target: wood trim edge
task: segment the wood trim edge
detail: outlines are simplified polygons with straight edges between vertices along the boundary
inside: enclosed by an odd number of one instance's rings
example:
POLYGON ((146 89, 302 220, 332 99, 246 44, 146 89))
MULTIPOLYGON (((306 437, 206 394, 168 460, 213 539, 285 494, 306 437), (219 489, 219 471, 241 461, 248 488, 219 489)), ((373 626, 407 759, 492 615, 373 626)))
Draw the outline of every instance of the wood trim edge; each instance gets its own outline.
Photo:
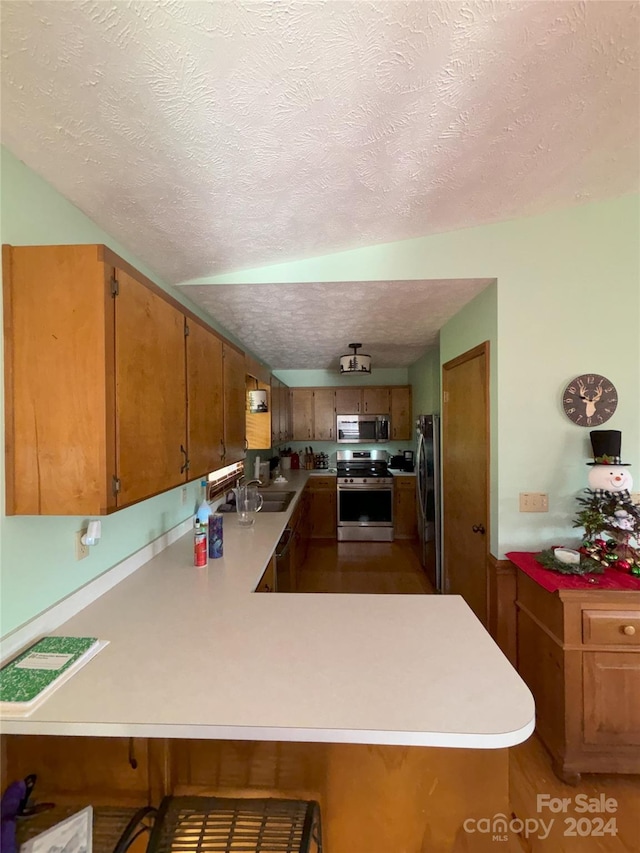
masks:
POLYGON ((8 404, 14 399, 13 380, 13 340, 11 327, 13 280, 12 246, 5 243, 2 247, 3 306, 4 345, 4 388, 5 410, 5 511, 7 516, 15 515, 15 463, 13 451, 15 446, 15 428, 13 415, 14 411, 13 404, 8 404))
POLYGON ((517 576, 516 568, 509 560, 496 558, 493 554, 489 553, 487 559, 488 609, 488 628, 491 635, 515 668, 517 661, 517 629, 516 610, 517 576))
POLYGON ((480 355, 485 354, 488 358, 490 342, 487 340, 467 351, 442 364, 442 370, 448 370, 475 358, 480 355))

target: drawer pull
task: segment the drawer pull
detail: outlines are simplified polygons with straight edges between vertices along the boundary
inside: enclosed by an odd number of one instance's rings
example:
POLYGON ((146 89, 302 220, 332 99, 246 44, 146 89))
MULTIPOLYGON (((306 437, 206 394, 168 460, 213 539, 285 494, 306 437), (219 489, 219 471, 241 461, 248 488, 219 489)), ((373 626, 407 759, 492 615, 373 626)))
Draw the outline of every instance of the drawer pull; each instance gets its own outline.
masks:
POLYGON ((627 625, 622 628, 624 634, 628 636, 634 636, 636 632, 636 630, 635 626, 631 625, 627 625))

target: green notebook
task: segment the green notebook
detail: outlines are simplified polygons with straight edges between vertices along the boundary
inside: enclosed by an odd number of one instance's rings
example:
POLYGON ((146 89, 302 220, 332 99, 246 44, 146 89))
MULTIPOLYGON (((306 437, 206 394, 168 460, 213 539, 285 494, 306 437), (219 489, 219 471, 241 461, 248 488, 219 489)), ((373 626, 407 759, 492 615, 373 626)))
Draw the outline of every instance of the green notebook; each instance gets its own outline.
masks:
POLYGON ((6 714, 12 712, 23 714, 29 713, 54 690, 70 677, 107 644, 94 637, 79 637, 47 636, 38 641, 0 669, 0 713, 6 714))

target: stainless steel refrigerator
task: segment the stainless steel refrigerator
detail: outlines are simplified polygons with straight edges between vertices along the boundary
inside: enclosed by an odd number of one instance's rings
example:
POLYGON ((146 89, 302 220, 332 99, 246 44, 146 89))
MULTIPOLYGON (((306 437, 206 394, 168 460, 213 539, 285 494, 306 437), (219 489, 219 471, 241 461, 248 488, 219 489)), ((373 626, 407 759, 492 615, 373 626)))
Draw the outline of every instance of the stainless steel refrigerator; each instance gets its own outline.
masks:
POLYGON ((436 415, 419 415, 417 421, 416 484, 417 488, 417 509, 421 559, 427 578, 437 591, 442 592, 442 556, 441 503, 440 436, 440 417, 436 415))

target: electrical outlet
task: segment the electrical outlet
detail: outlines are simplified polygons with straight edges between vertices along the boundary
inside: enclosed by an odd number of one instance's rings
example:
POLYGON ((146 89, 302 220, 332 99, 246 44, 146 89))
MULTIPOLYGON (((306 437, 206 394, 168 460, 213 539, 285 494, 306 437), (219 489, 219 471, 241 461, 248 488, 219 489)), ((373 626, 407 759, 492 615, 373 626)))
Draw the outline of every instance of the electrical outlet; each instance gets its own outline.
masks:
POLYGON ((188 494, 188 490, 186 486, 181 487, 181 501, 182 505, 186 505, 187 501, 188 494))
POLYGON ((82 543, 81 539, 86 531, 81 530, 76 532, 75 537, 75 546, 76 560, 81 560, 89 556, 89 546, 82 543))
POLYGON ((520 493, 519 500, 519 512, 548 512, 548 495, 544 493, 520 493))

